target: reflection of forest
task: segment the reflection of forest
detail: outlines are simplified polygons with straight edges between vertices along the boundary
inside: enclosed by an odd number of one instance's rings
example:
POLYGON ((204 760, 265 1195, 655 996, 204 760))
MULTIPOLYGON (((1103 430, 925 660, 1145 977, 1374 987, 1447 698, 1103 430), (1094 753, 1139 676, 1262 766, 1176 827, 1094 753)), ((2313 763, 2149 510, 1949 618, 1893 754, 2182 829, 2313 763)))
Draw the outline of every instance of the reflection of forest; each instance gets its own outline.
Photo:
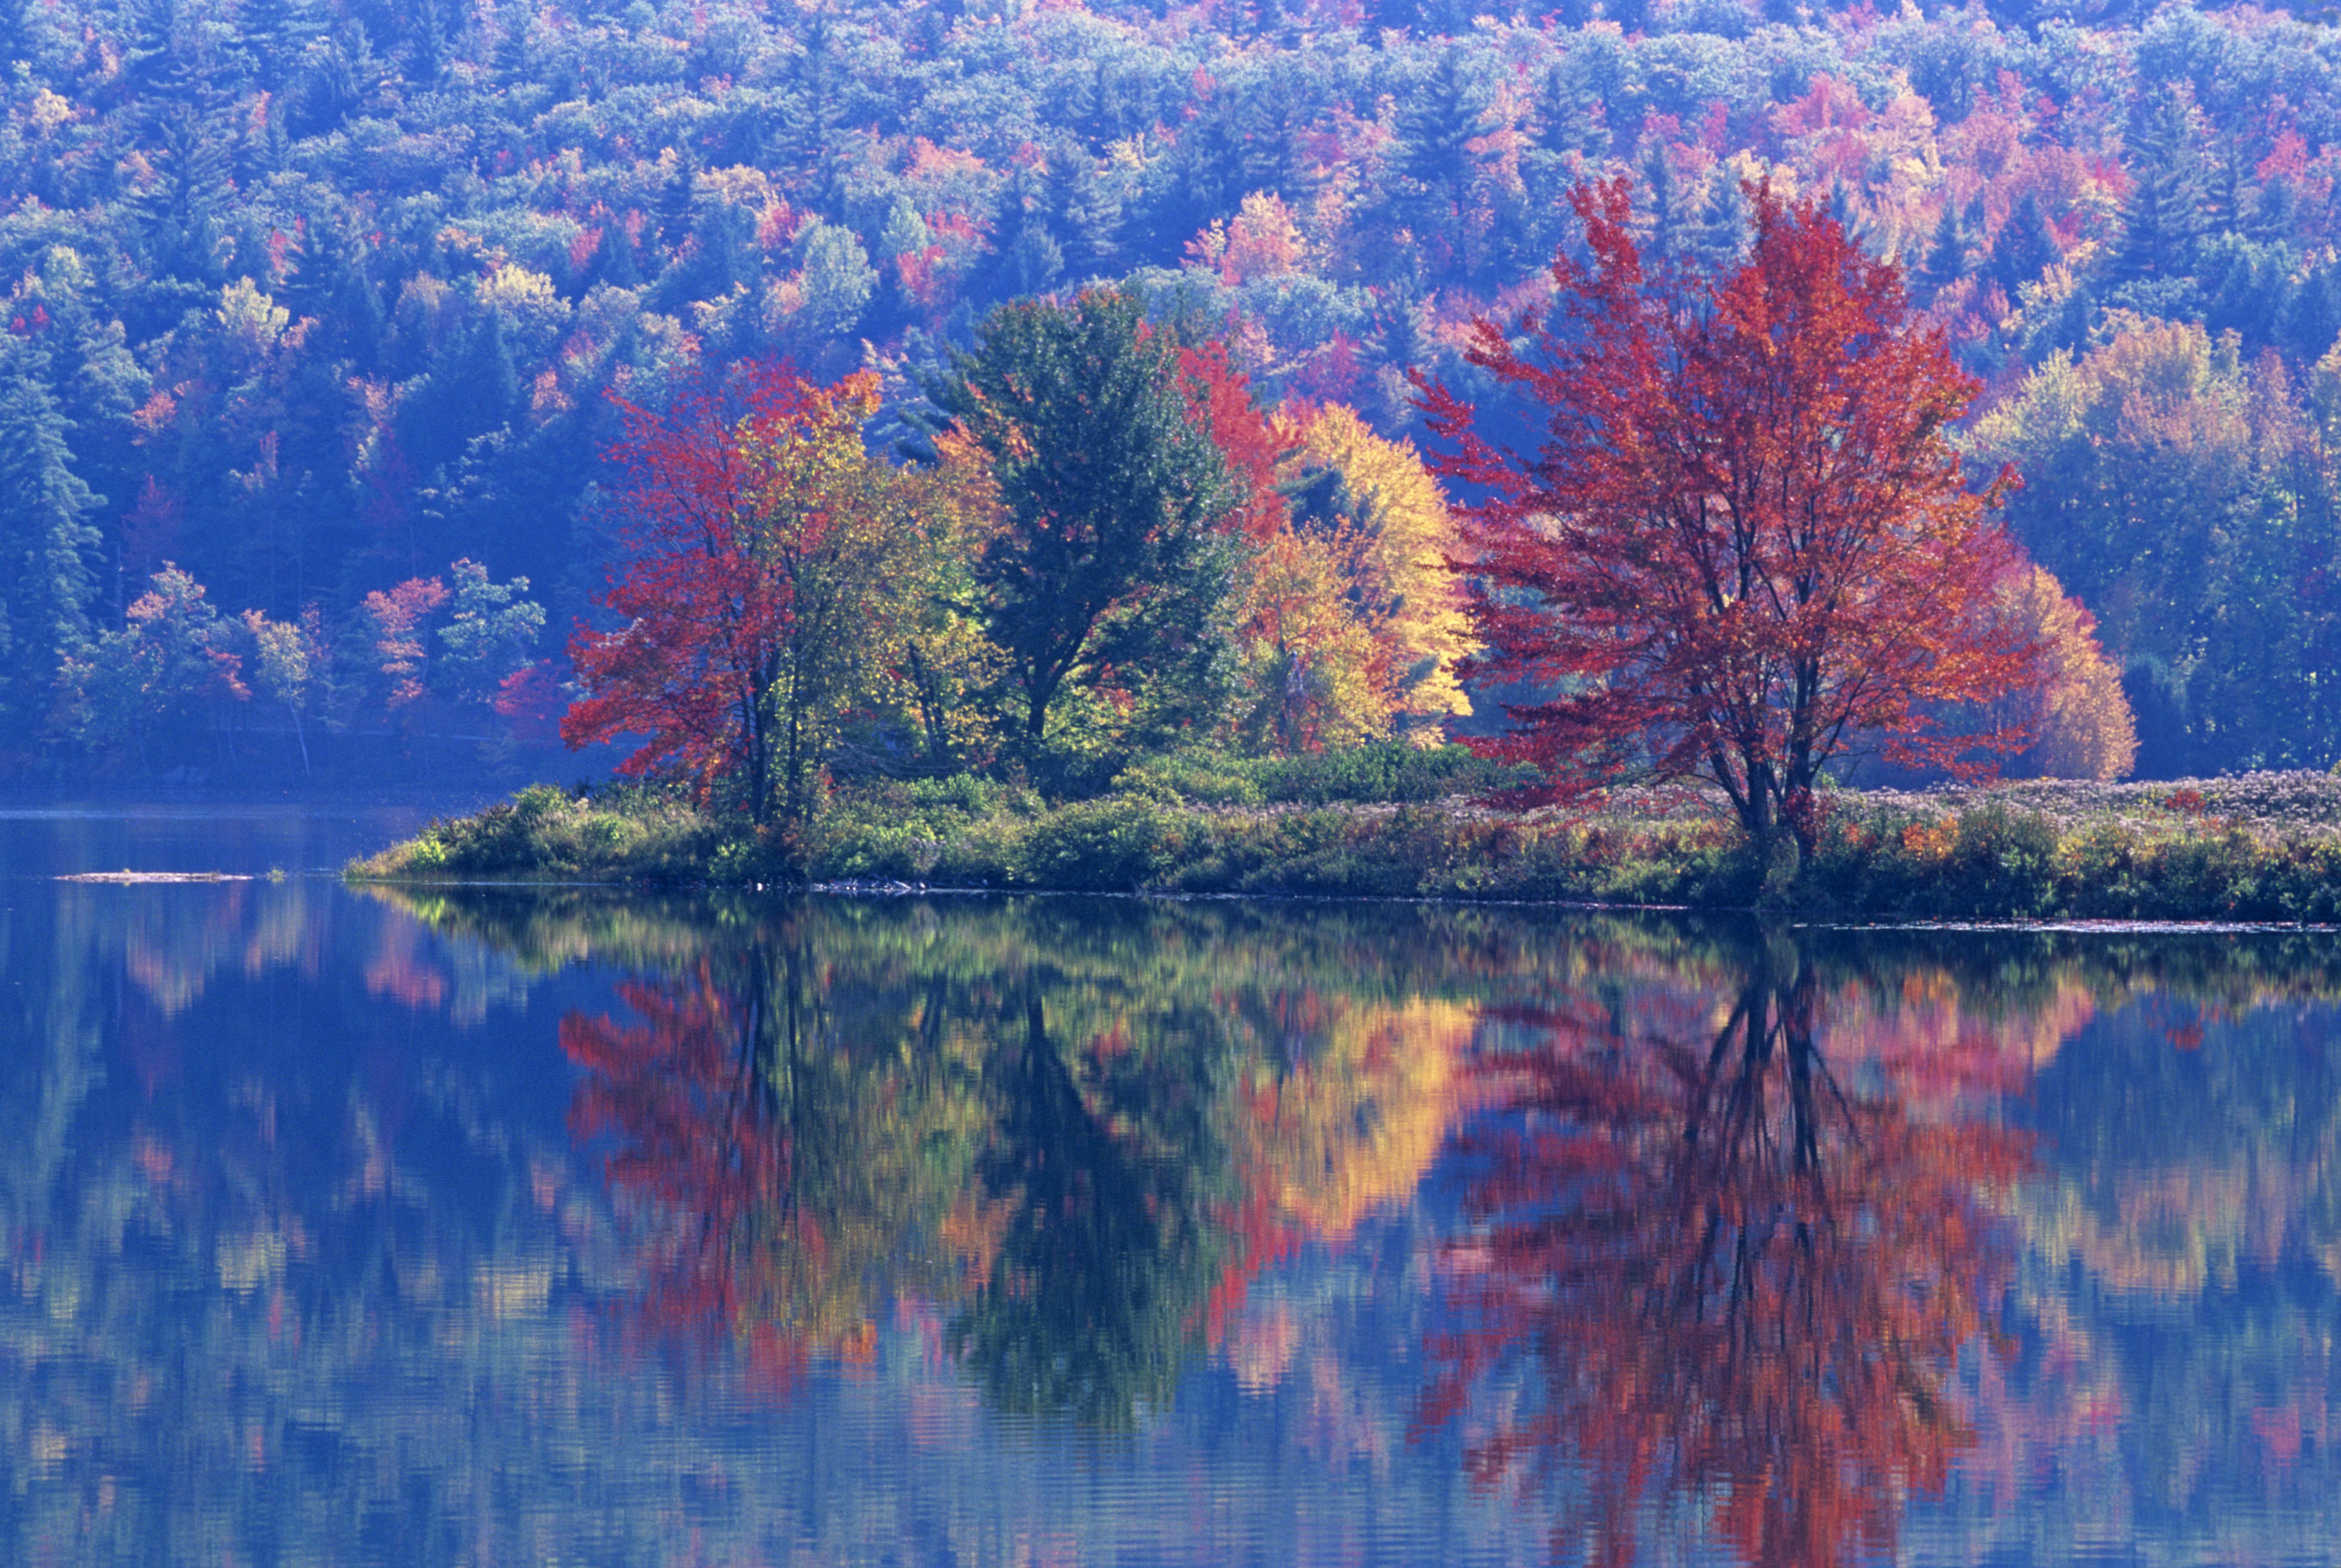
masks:
POLYGON ((605 1153, 613 1181, 634 1197, 652 1274, 650 1320, 721 1330, 781 1373, 816 1355, 860 1355, 897 1303, 943 1312, 946 1343, 996 1408, 1121 1428, 1168 1398, 1183 1366, 1226 1329, 1258 1269, 1305 1241, 1339 1238, 1378 1203, 1408 1198, 1436 1150, 1453 1107, 1447 1082, 1471 1016, 1458 1001, 1406 994, 1350 947, 1260 929, 1232 944, 1143 906, 1032 907, 1004 916, 939 921, 931 911, 810 904, 731 924, 688 965, 626 986, 633 1018, 572 1016, 562 1038, 583 1067, 572 1125, 605 1153))
MULTIPOLYGON (((1010 1430, 1136 1429, 1129 1453, 1189 1454, 1271 1421, 1281 1447, 1193 1463, 1266 1467, 1300 1512, 1330 1472, 1359 1488, 1311 1517, 1449 1518, 1466 1484, 1449 1447, 1596 1535, 1639 1469, 1640 1531, 1721 1529, 1752 1559, 1860 1555, 1899 1523, 1906 1557, 1946 1556, 1945 1529, 2005 1560, 2053 1561, 2186 1523, 2197 1558, 2264 1559, 2341 1528, 2330 1327, 2336 1305, 2333 938, 1807 934, 1782 948, 1727 925, 1414 907, 1023 901, 741 903, 433 896, 407 913, 302 885, 55 891, 48 920, 3 919, 0 1095, 17 1137, 0 1146, 0 1560, 144 1558, 157 1533, 324 1562, 451 1557, 474 1539, 513 1557, 654 1562, 686 1523, 722 1561, 869 1542, 1049 1515, 1060 1502, 982 1407, 1075 1417, 1010 1430), (721 1488, 652 1439, 745 1378, 749 1433, 839 1428, 840 1385, 875 1384, 903 1412, 882 1449, 756 1442, 721 1488), (852 1499, 768 1534, 758 1496, 852 1499), (464 1028, 493 997, 536 1030, 464 1028), (950 1488, 893 1486, 915 1442, 919 1459, 950 1488), (739 1348, 674 1357, 677 1327, 739 1348), (1906 1494, 1944 1482, 1923 1535, 1906 1494), (1410 1420, 1454 1495, 1406 1454, 1410 1420), (1440 1259, 1441 1307, 1418 1288, 1425 1256, 1440 1259)), ((1150 1560, 1210 1559, 1175 1507, 1139 1521, 1096 1504, 1064 1541, 1111 1540, 1150 1560)))

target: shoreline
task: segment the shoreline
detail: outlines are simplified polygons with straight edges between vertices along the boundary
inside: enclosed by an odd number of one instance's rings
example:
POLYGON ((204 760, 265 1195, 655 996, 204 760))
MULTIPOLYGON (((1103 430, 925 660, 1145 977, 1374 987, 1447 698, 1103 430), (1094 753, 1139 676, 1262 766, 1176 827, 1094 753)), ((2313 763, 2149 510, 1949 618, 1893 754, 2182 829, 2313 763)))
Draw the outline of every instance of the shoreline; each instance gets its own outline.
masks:
POLYGON ((344 868, 347 880, 417 886, 599 884, 639 890, 752 887, 898 896, 999 892, 1128 893, 1159 897, 1371 898, 1725 911, 1889 921, 2179 921, 2296 927, 2341 922, 2341 779, 2302 772, 2125 785, 2017 783, 1924 791, 1831 791, 1815 850, 1792 879, 1768 887, 1736 827, 1687 794, 1616 799, 1599 810, 1511 810, 1461 795, 1427 801, 1210 802, 1136 792, 1050 804, 1025 791, 969 780, 841 794, 799 842, 725 824, 673 798, 639 789, 582 799, 543 785, 469 818, 435 820, 413 839, 344 868))

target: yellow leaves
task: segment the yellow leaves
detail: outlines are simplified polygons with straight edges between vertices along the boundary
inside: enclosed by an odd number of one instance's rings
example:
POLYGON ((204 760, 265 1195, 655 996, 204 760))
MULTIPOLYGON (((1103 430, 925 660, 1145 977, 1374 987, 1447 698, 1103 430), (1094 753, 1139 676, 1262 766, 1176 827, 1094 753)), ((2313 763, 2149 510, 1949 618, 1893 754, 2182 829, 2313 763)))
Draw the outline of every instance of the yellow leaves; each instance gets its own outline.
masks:
POLYGON ((476 301, 484 307, 523 317, 540 314, 565 315, 566 308, 547 274, 513 263, 505 263, 480 283, 475 294, 476 301))
POLYGON ((2044 777, 2108 780, 2127 776, 2134 761, 2137 745, 2133 715, 2121 687, 2119 675, 2097 644, 2093 617, 2046 571, 2036 566, 1999 593, 2000 614, 2043 648, 2047 680, 2027 716, 2034 740, 2021 759, 2026 769, 2044 777))
POLYGON ((45 134, 52 134, 63 125, 76 117, 76 112, 69 101, 45 87, 40 87, 34 93, 26 115, 33 125, 45 134))
POLYGON ((1470 706, 1453 673, 1453 661, 1474 650, 1457 581, 1445 561, 1460 548, 1446 500, 1411 445, 1378 437, 1350 409, 1331 404, 1312 414, 1299 432, 1300 450, 1295 464, 1330 470, 1348 502, 1343 519, 1366 534, 1350 589, 1390 665, 1394 711, 1424 719, 1469 714, 1470 706))
POLYGON ((1387 735, 1395 707, 1379 648, 1370 627, 1345 597, 1349 575, 1344 570, 1355 555, 1348 532, 1332 540, 1299 535, 1282 527, 1260 549, 1248 577, 1246 623, 1253 634, 1245 660, 1257 699, 1248 726, 1253 739, 1289 749, 1353 745, 1387 735))
POLYGON ((1259 278, 1285 276, 1300 270, 1305 263, 1305 243, 1291 212, 1278 194, 1254 192, 1243 197, 1239 213, 1227 231, 1221 255, 1217 258, 1222 282, 1232 288, 1259 278))
POLYGON ((1247 1098, 1255 1179, 1268 1186, 1273 1211, 1298 1221, 1313 1238, 1338 1243, 1366 1216, 1412 1193, 1439 1150, 1459 1107, 1455 1069, 1471 1037, 1473 1010, 1452 1002, 1418 997, 1394 1006, 1341 1006, 1330 1021, 1320 1054, 1247 1098))
POLYGON ((1939 861, 1948 857, 1953 843, 1953 835, 1948 828, 1939 824, 1913 822, 1902 829, 1901 842, 1904 853, 1915 861, 1939 861))
POLYGON ((290 323, 290 313, 246 277, 224 286, 219 305, 214 313, 224 337, 254 358, 259 358, 275 347, 290 323))

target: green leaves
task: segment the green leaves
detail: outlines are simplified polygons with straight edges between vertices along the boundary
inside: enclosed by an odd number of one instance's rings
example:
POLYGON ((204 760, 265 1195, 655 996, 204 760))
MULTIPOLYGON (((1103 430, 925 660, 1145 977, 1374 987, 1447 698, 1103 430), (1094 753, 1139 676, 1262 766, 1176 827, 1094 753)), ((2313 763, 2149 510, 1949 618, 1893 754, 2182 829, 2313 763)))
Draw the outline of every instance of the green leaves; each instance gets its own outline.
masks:
POLYGON ((1008 523, 984 551, 977 570, 990 634, 1010 655, 1028 742, 1043 740, 1053 705, 1067 685, 1110 690, 1167 719, 1189 705, 1211 678, 1215 620, 1223 612, 1236 553, 1219 526, 1238 500, 1235 484, 1218 450, 1190 415, 1173 333, 1149 325, 1141 294, 1124 290, 1083 293, 1069 304, 1021 301, 993 313, 936 395, 991 459, 1008 523))

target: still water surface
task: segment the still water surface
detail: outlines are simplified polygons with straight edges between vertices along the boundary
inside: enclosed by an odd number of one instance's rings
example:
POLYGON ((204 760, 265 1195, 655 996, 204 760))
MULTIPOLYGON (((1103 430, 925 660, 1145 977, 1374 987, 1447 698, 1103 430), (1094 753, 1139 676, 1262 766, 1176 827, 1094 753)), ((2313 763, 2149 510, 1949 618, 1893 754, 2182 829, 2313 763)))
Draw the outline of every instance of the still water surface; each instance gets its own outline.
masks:
POLYGON ((1743 924, 1400 906, 1033 899, 623 899, 585 892, 366 895, 313 874, 414 825, 390 814, 0 812, 0 1562, 35 1563, 2341 1563, 2341 1191, 2340 943, 2332 935, 1765 931, 1743 924), (53 879, 120 868, 288 872, 281 881, 119 888, 53 879))

